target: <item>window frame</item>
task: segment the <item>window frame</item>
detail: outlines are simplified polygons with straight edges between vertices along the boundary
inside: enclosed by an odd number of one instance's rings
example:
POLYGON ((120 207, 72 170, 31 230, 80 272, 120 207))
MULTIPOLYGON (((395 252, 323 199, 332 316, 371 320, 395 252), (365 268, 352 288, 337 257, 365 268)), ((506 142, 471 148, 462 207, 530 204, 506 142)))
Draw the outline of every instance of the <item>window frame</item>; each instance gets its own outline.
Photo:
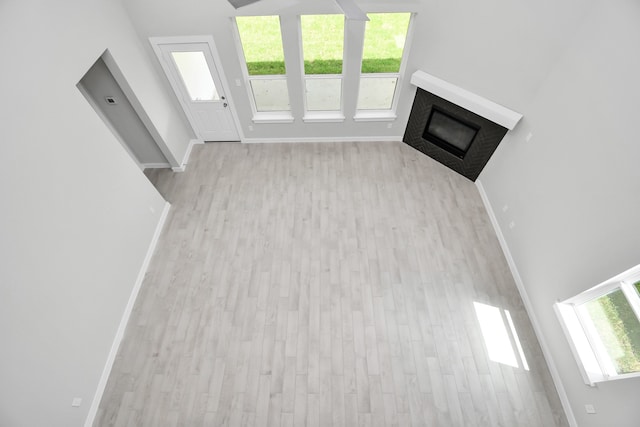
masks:
POLYGON ((577 362, 580 371, 586 384, 594 387, 596 383, 606 381, 640 377, 640 371, 630 373, 618 374, 605 350, 594 336, 590 320, 586 320, 582 310, 586 303, 593 301, 616 291, 621 290, 636 316, 640 320, 640 294, 633 285, 640 280, 640 264, 600 284, 566 300, 554 304, 554 309, 569 343, 572 352, 577 362))
POLYGON ((344 122, 345 118, 344 110, 345 104, 344 100, 345 96, 345 70, 348 64, 349 59, 346 54, 347 36, 349 22, 344 14, 334 13, 336 14, 299 14, 297 17, 297 25, 298 43, 299 51, 303 93, 303 122, 327 123, 344 122), (302 16, 317 16, 319 15, 341 15, 343 18, 343 25, 342 66, 342 70, 341 74, 306 74, 305 67, 305 61, 303 44, 302 23, 302 16), (341 83, 340 96, 340 110, 309 110, 308 106, 306 85, 308 79, 339 79, 341 83))
MULTIPOLYGON (((230 17, 232 30, 244 83, 252 113, 252 123, 280 123, 289 124, 301 119, 305 123, 339 123, 345 121, 348 114, 354 122, 394 122, 397 118, 397 107, 407 79, 408 56, 413 43, 416 10, 380 10, 376 8, 365 13, 370 14, 383 14, 406 13, 410 15, 399 71, 395 73, 362 73, 362 65, 366 26, 364 22, 348 20, 343 13, 301 13, 290 16, 281 14, 251 15, 240 14, 230 17), (341 15, 344 21, 343 37, 342 74, 305 74, 301 17, 307 15, 341 15), (284 75, 250 75, 248 69, 237 18, 252 16, 274 16, 278 17, 286 71, 284 75), (377 78, 396 78, 397 80, 390 109, 357 109, 361 82, 366 77, 377 78), (258 111, 252 82, 263 79, 282 79, 287 82, 290 110, 282 111, 258 111), (308 110, 306 87, 308 79, 337 79, 341 81, 340 110, 308 110), (291 26, 292 22, 296 27, 295 32, 291 26), (297 46, 293 48, 293 37, 297 46), (359 54, 355 44, 359 44, 359 54), (291 17, 296 20, 290 22, 291 17)), ((240 79, 236 79, 236 86, 241 87, 240 79)))
MULTIPOLYGON (((361 55, 356 98, 356 108, 354 117, 354 121, 394 121, 397 117, 397 108, 402 85, 405 79, 407 64, 407 58, 412 46, 414 32, 415 12, 387 11, 382 12, 367 12, 367 14, 378 14, 409 13, 409 23, 407 27, 406 37, 399 69, 397 73, 362 73, 362 67, 363 55, 361 55), (360 93, 360 83, 364 76, 387 78, 397 78, 395 90, 390 109, 358 109, 358 101, 360 93)), ((366 26, 364 35, 363 33, 362 47, 364 50, 364 43, 366 36, 366 26)))
MULTIPOLYGON (((286 68, 286 59, 283 57, 285 64, 285 74, 261 75, 250 75, 249 73, 243 45, 237 21, 237 17, 252 17, 253 15, 239 15, 231 18, 233 30, 233 34, 235 41, 247 93, 253 114, 252 121, 255 123, 290 123, 294 122, 294 118, 291 103, 291 93, 288 93, 290 110, 274 111, 258 111, 253 90, 252 80, 267 80, 284 79, 287 83, 289 78, 286 68)), ((284 57, 284 37, 282 23, 282 17, 279 15, 255 15, 258 16, 276 16, 278 20, 284 57)))

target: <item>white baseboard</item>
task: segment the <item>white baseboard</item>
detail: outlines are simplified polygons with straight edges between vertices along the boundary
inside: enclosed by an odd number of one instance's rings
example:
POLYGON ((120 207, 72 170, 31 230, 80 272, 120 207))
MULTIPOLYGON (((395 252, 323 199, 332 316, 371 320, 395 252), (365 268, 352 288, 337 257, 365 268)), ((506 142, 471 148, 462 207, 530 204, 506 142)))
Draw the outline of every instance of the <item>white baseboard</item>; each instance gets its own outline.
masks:
POLYGON ((525 287, 509 248, 494 211, 480 179, 475 182, 498 239, 528 315, 546 361, 561 402, 569 423, 571 427, 579 427, 574 415, 567 395, 555 363, 536 317, 525 287))
POLYGON ((139 271, 138 275, 122 317, 113 342, 95 394, 85 422, 85 427, 92 427, 104 392, 119 348, 122 340, 133 308, 149 265, 168 215, 171 205, 167 202, 165 205, 160 217, 153 236, 148 248, 145 258, 139 271))
POLYGON ((178 167, 174 167, 171 169, 175 172, 184 172, 194 145, 199 144, 204 144, 204 141, 199 139, 194 139, 190 140, 186 151, 180 166, 178 167))
POLYGON ((241 143, 324 143, 329 142, 333 143, 356 142, 402 142, 402 136, 374 137, 363 137, 359 136, 357 137, 312 137, 290 138, 244 138, 241 143))
POLYGON ((171 164, 167 163, 143 163, 141 165, 143 169, 162 168, 169 168, 171 164))

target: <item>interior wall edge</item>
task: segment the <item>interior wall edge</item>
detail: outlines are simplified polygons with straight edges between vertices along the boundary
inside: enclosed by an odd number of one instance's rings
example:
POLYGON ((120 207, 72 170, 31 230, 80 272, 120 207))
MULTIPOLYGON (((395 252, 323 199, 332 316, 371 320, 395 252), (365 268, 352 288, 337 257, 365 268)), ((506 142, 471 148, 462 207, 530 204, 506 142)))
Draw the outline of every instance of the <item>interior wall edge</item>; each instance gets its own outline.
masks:
POLYGON ((480 179, 477 179, 475 183, 480 195, 497 237, 522 300, 526 311, 530 319, 533 329, 538 340, 545 360, 547 364, 554 384, 558 393, 561 403, 570 426, 573 427, 579 427, 570 404, 568 396, 556 365, 552 355, 534 311, 525 286, 498 221, 487 193, 480 179))
POLYGON ((102 373, 86 419, 84 425, 86 427, 92 427, 114 363, 128 324, 132 311, 140 290, 146 273, 148 269, 169 213, 171 206, 170 202, 166 202, 157 224, 146 254, 137 277, 116 333, 102 373))

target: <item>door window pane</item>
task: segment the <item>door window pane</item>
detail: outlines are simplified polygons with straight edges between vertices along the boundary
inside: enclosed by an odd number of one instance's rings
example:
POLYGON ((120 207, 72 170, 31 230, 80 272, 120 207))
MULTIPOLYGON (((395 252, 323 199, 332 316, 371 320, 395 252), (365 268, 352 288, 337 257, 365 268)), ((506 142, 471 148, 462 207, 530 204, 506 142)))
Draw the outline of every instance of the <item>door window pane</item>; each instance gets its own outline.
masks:
POLYGON ((396 77, 367 77, 361 76, 357 108, 360 110, 386 110, 391 109, 398 78, 396 77))
POLYGON ((601 345, 618 374, 640 372, 640 324, 622 290, 617 290, 606 295, 588 302, 584 304, 584 311, 595 331, 595 337, 601 345))
POLYGON ((312 111, 337 111, 341 110, 341 102, 342 80, 341 78, 307 78, 305 81, 306 86, 307 110, 312 111))
POLYGON ((254 79, 250 80, 251 88, 253 93, 257 112, 281 111, 290 111, 289 98, 288 93, 287 82, 285 78, 281 78, 279 79, 254 79))
POLYGON ((252 16, 250 17, 237 17, 236 20, 240 36, 243 51, 249 75, 281 75, 286 74, 282 41, 279 18, 278 16, 252 16))
POLYGON ((366 24, 363 52, 362 69, 362 73, 398 73, 400 69, 411 13, 372 13, 367 16, 371 19, 366 24))
POLYGON ((305 74, 309 75, 314 74, 342 74, 344 31, 344 15, 302 15, 301 20, 302 42, 303 47, 304 67, 305 74))
POLYGON ((171 52, 174 61, 187 90, 192 101, 214 101, 220 99, 219 95, 214 83, 210 70, 203 52, 198 51, 192 52, 171 52))

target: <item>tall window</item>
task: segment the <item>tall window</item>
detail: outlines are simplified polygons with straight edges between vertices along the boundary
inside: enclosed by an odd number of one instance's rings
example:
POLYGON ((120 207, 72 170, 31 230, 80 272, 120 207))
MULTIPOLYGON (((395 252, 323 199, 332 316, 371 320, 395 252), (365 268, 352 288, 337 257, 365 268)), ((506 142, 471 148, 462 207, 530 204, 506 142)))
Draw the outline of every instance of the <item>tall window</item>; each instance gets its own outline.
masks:
POLYGON ((391 110, 392 108, 400 72, 411 14, 407 13, 372 13, 367 16, 371 19, 366 25, 364 42, 360 84, 357 107, 358 110, 391 110))
POLYGON ((343 57, 344 33, 344 15, 304 15, 300 17, 301 26, 303 58, 304 64, 305 103, 307 111, 341 112, 342 107, 343 57))
POLYGON ((236 21, 246 65, 246 69, 252 97, 252 104, 256 113, 281 112, 291 111, 287 85, 285 65, 279 16, 251 16, 249 17, 237 17, 236 21))
POLYGON ((617 378, 640 376, 640 265, 629 271, 566 301, 557 304, 556 307, 578 360, 586 382, 591 383, 617 378))

